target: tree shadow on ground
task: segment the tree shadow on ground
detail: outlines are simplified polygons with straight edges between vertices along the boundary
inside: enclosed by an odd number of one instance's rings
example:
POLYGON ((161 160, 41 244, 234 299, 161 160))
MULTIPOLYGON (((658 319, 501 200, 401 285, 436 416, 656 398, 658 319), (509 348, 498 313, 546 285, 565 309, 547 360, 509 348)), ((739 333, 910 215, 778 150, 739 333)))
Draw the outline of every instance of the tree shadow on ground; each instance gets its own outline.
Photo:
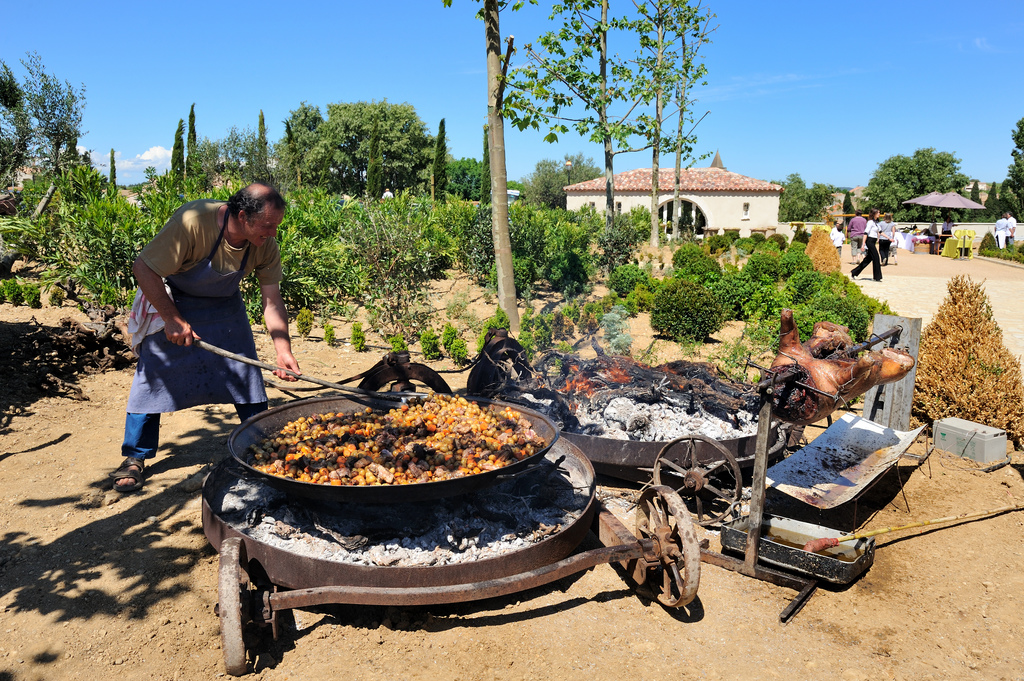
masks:
MULTIPOLYGON (((111 514, 70 530, 46 543, 31 531, 11 531, 2 537, 3 553, 0 558, 0 592, 9 593, 8 609, 15 612, 30 611, 56 616, 56 621, 87 620, 99 614, 124 615, 131 619, 144 619, 156 605, 192 590, 190 575, 199 562, 214 555, 214 550, 202 537, 202 529, 194 519, 198 501, 195 481, 188 478, 162 488, 152 481, 152 475, 215 462, 227 455, 226 439, 237 423, 234 414, 209 411, 203 416, 204 424, 175 438, 155 465, 146 469, 148 486, 140 494, 121 496, 111 514), (115 585, 100 587, 98 581, 117 580, 115 585)), ((24 499, 20 505, 53 507, 55 516, 62 506, 74 514, 100 506, 103 495, 77 497, 24 499)), ((88 488, 110 490, 109 477, 90 482, 88 488)))

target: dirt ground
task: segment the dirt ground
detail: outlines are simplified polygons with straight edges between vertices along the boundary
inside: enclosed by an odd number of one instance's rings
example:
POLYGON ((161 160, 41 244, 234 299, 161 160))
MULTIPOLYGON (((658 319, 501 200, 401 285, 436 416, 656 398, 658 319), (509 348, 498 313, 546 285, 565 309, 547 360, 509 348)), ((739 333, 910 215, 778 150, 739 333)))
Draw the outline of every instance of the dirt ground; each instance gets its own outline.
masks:
MULTIPOLYGON (((545 587, 506 597, 458 605, 415 608, 335 607, 296 611, 277 642, 265 636, 252 648, 252 678, 271 680, 319 678, 340 674, 349 679, 835 679, 1024 679, 1024 574, 1024 513, 880 536, 874 565, 859 579, 845 587, 821 586, 793 622, 783 626, 777 617, 796 593, 704 564, 697 599, 684 609, 670 610, 637 596, 624 573, 605 565, 545 587)), ((0 600, 4 635, 0 641, 0 681, 48 679, 197 679, 224 676, 216 603, 219 559, 202 532, 199 490, 206 469, 227 455, 226 438, 237 422, 231 407, 199 407, 163 417, 161 453, 148 469, 143 493, 123 496, 111 492, 108 474, 117 464, 132 368, 78 374, 61 380, 79 391, 30 379, 34 366, 8 366, 0 381, 5 416, 0 421, 0 534, 0 600)), ((1015 452, 1011 465, 985 474, 961 458, 936 452, 922 465, 903 463, 853 505, 823 515, 769 493, 769 509, 846 530, 883 527, 1024 502, 1024 456, 1015 452)), ((356 353, 348 346, 326 347, 318 326, 310 339, 295 340, 295 354, 306 373, 334 380, 353 375, 372 365, 384 350, 356 353)), ((437 292, 438 319, 458 319, 473 352, 470 329, 494 307, 479 292, 460 280, 441 283, 437 292)), ((62 317, 85 318, 71 306, 36 310, 0 304, 0 340, 7 344, 33 320, 56 329, 62 317)), ((634 347, 646 348, 651 341, 645 318, 633 322, 634 347)), ((680 358, 678 346, 660 341, 653 352, 659 362, 680 358)), ((445 373, 453 389, 465 386, 465 373, 445 373)), ((257 333, 262 358, 273 361, 268 341, 257 333)), ((294 397, 269 389, 273 405, 294 397)), ((606 485, 631 491, 625 484, 602 478, 606 485)), ((343 321, 337 336, 349 338, 343 321)), ((925 451, 923 437, 912 451, 925 451)), ((435 369, 455 369, 444 360, 435 369)), ((707 533, 714 550, 718 534, 707 533)))

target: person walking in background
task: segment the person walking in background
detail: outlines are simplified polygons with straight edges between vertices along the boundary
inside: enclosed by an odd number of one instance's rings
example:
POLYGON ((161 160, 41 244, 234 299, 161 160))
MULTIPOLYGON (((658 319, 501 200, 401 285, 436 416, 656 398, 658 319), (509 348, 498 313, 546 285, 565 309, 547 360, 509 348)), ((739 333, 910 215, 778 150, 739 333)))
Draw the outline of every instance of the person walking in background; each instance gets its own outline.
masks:
POLYGON ((1005 249, 1007 243, 1007 239, 1009 235, 1009 224, 1007 218, 1008 213, 1004 213, 995 223, 994 231, 994 235, 997 242, 997 245, 1000 250, 1005 249))
POLYGON ((830 233, 830 237, 834 246, 836 247, 837 253, 841 261, 841 254, 844 237, 842 230, 840 230, 838 225, 834 224, 830 233))
POLYGON ((891 214, 886 214, 879 224, 878 244, 880 261, 882 265, 888 265, 889 256, 894 236, 894 224, 892 221, 891 214))
POLYGON ((386 188, 382 196, 382 199, 387 199, 394 198, 394 194, 391 192, 390 188, 386 188))
POLYGON ((859 274, 865 269, 870 261, 874 281, 881 282, 882 278, 881 268, 878 251, 876 245, 878 240, 879 230, 877 219, 880 212, 876 209, 872 209, 869 214, 864 233, 866 245, 866 256, 856 268, 851 272, 851 278, 855 280, 859 274))
POLYGON ((1014 244, 1015 238, 1015 233, 1016 221, 1011 212, 1007 211, 1005 215, 1007 220, 1008 228, 1008 236, 1006 240, 1007 244, 1010 245, 1014 244))
POLYGON ((863 251, 864 237, 867 221, 862 215, 862 210, 855 210, 855 217, 849 221, 848 230, 848 235, 851 246, 851 254, 852 258, 851 263, 856 263, 858 255, 863 251))

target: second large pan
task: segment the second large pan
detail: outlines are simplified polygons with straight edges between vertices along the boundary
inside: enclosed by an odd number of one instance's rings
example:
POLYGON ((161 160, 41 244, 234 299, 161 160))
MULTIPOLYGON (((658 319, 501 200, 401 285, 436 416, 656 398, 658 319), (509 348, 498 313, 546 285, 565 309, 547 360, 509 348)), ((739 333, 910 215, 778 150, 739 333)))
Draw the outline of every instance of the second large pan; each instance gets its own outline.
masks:
MULTIPOLYGON (((229 452, 250 474, 259 478, 269 485, 292 495, 320 500, 377 504, 431 500, 468 493, 491 485, 506 477, 543 463, 545 454, 559 437, 559 430, 552 421, 540 413, 515 405, 509 405, 531 423, 534 432, 547 443, 545 447, 526 458, 499 469, 449 480, 403 485, 357 486, 335 486, 310 483, 263 473, 250 465, 249 446, 280 431, 286 424, 299 418, 321 413, 350 413, 368 408, 386 411, 395 407, 398 402, 368 397, 354 396, 349 398, 327 397, 294 401, 258 414, 245 421, 231 433, 228 442, 229 452)), ((493 404, 504 406, 505 403, 479 398, 472 398, 482 407, 493 404)))

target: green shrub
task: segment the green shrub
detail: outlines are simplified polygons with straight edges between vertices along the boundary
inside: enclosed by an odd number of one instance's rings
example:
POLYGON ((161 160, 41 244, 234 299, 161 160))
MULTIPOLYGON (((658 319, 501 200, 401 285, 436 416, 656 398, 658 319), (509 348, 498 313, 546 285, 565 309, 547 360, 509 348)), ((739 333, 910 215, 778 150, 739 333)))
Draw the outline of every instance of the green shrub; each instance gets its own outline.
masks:
POLYGON ((768 238, 769 240, 774 242, 778 245, 780 252, 786 251, 789 243, 785 236, 781 234, 774 234, 768 238))
POLYGON ((329 347, 333 347, 336 341, 335 334, 335 330, 333 325, 329 322, 325 322, 323 325, 324 333, 324 341, 329 347))
POLYGON ((306 338, 308 337, 312 329, 314 321, 314 315, 308 308, 302 308, 296 316, 295 323, 297 332, 301 337, 306 338))
POLYGON ((656 280, 652 281, 653 289, 644 284, 639 285, 627 296, 625 305, 630 312, 631 316, 635 316, 638 312, 649 312, 653 304, 655 292, 661 285, 656 280))
POLYGON ((478 335, 476 351, 478 353, 482 350, 485 344, 485 339, 487 332, 491 329, 510 329, 510 321, 506 313, 498 306, 494 315, 490 318, 484 321, 479 335, 478 335))
POLYGON ((744 317, 751 320, 770 319, 779 319, 781 310, 791 306, 791 300, 787 290, 778 288, 777 284, 766 284, 758 287, 750 297, 743 304, 744 317))
POLYGON ((6 303, 7 299, 6 287, 3 282, 0 282, 0 304, 6 303))
POLYGON ((439 339, 436 333, 429 327, 421 333, 420 340, 421 348, 425 359, 429 361, 434 361, 441 358, 440 345, 439 339))
POLYGON ((781 274, 783 279, 788 279, 798 272, 813 270, 814 268, 811 258, 802 251, 798 250, 787 250, 782 256, 779 261, 781 274))
POLYGON ((778 282, 781 274, 780 259, 776 256, 770 253, 754 253, 747 261, 742 270, 747 277, 752 281, 767 284, 778 282))
POLYGON ((630 262, 638 247, 649 237, 650 229, 650 213, 648 209, 641 207, 635 207, 627 214, 616 214, 611 229, 601 233, 598 242, 600 253, 598 264, 604 271, 611 272, 619 266, 630 262))
POLYGON ((11 304, 16 306, 22 304, 23 300, 23 295, 21 287, 18 282, 12 279, 8 279, 3 282, 3 287, 6 300, 11 304))
POLYGON ((466 344, 464 340, 460 338, 456 338, 452 343, 449 353, 453 361, 458 365, 464 365, 468 360, 468 353, 466 344))
POLYGON ((986 232, 979 246, 979 253, 982 251, 987 251, 998 250, 998 245, 994 235, 990 232, 986 232))
POLYGON ((533 331, 522 330, 516 339, 525 352, 527 360, 532 360, 536 353, 536 346, 533 331))
POLYGON ((806 251, 807 244, 803 242, 794 239, 789 245, 787 251, 802 252, 806 251))
POLYGON ((809 243, 811 235, 809 231, 803 228, 799 228, 794 234, 793 241, 795 243, 802 243, 805 245, 809 243))
POLYGON ((760 232, 753 232, 749 238, 753 241, 755 245, 763 242, 767 240, 764 234, 760 232))
POLYGON ((528 306, 521 315, 520 320, 520 327, 521 331, 527 331, 531 330, 535 321, 533 308, 528 306))
POLYGON ((538 315, 535 322, 533 330, 533 335, 535 346, 537 351, 542 351, 552 347, 553 341, 551 315, 538 315))
POLYGON ((391 351, 395 353, 399 353, 408 351, 408 347, 402 335, 395 335, 388 338, 387 340, 391 347, 391 351))
POLYGON ((552 314, 551 323, 551 335, 554 340, 562 340, 571 338, 575 332, 574 322, 564 314, 563 310, 559 309, 552 314))
POLYGON ((698 284, 685 280, 674 279, 664 283, 656 295, 651 313, 651 327, 656 331, 677 341, 691 340, 700 342, 720 329, 724 322, 724 314, 721 305, 712 293, 698 284))
POLYGON ((811 269, 796 272, 785 284, 794 305, 799 305, 808 301, 823 291, 830 291, 831 283, 828 276, 811 269))
POLYGON ((732 241, 727 235, 713 234, 708 236, 704 240, 704 244, 711 254, 719 253, 728 249, 732 241))
POLYGON ((583 333, 590 334, 595 334, 599 327, 599 320, 596 313, 592 311, 588 311, 585 309, 581 315, 579 323, 579 327, 583 333))
POLYGON ((458 338, 458 333, 454 326, 449 322, 446 323, 442 330, 441 340, 441 344, 443 347, 450 355, 453 342, 458 338))
POLYGON ((640 284, 646 283, 650 280, 650 276, 637 265, 631 263, 618 266, 610 275, 608 281, 608 287, 617 293, 621 296, 626 296, 640 284))
POLYGON ((578 322, 580 318, 580 307, 574 302, 565 305, 562 309, 562 311, 566 318, 574 322, 578 322))
POLYGON ((53 286, 50 290, 48 301, 51 307, 61 307, 65 300, 65 290, 57 286, 53 286))
POLYGON ((717 261, 709 256, 702 254, 702 257, 690 259, 684 266, 675 270, 673 276, 677 278, 686 278, 699 283, 705 284, 718 279, 721 275, 721 267, 717 261))
POLYGON ((757 253, 763 252, 778 255, 782 253, 782 250, 775 241, 769 240, 765 240, 755 244, 754 248, 754 252, 757 253))
POLYGON ((731 245, 740 238, 740 234, 739 230, 724 230, 723 236, 728 239, 730 245, 731 245))
POLYGON ((34 309, 38 309, 42 307, 41 298, 41 291, 39 286, 35 284, 26 284, 21 287, 23 297, 25 304, 34 309))
POLYGON ((352 327, 351 336, 351 343, 354 349, 358 352, 362 352, 366 350, 366 341, 361 322, 355 322, 352 327))
POLYGON ((794 319, 801 332, 801 337, 806 340, 811 334, 815 322, 822 321, 828 321, 846 326, 849 330, 852 337, 859 342, 867 338, 868 328, 872 317, 862 305, 852 298, 839 296, 828 293, 820 293, 804 305, 797 307, 794 311, 794 319))
POLYGON ((753 252, 756 244, 751 238, 740 238, 735 240, 732 244, 740 255, 747 255, 753 252))
POLYGON ((726 270, 718 280, 709 284, 709 289, 713 294, 720 305, 727 320, 736 319, 745 319, 744 302, 750 298, 760 285, 758 282, 753 282, 741 271, 731 266, 727 266, 726 270))
POLYGON ((616 306, 606 314, 601 324, 605 332, 605 339, 612 353, 620 355, 629 355, 632 343, 632 338, 628 332, 628 324, 626 320, 626 310, 621 306, 616 306))
POLYGON ((685 243, 675 250, 672 256, 672 265, 675 270, 683 270, 693 262, 708 258, 702 247, 694 243, 685 243))

